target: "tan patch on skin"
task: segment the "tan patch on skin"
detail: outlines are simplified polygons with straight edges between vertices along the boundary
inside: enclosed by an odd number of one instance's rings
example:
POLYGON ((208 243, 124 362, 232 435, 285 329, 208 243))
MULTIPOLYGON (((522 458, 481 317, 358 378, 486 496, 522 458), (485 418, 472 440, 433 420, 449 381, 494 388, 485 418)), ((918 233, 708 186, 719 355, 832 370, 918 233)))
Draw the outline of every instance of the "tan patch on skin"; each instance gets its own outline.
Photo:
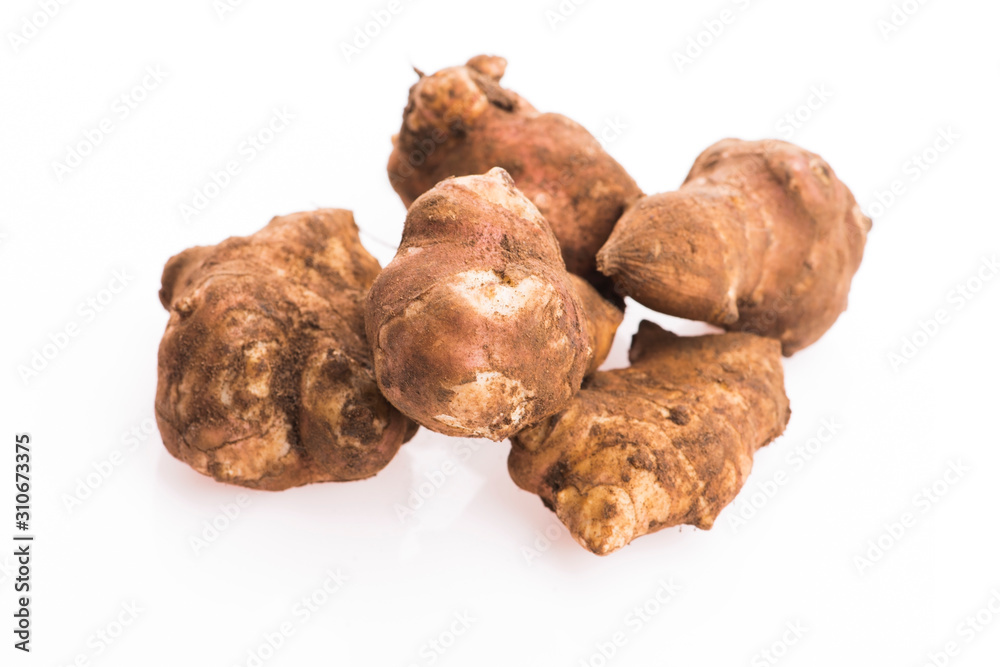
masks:
POLYGON ((492 424, 482 425, 488 420, 499 422, 503 429, 517 429, 527 412, 527 406, 534 396, 534 392, 526 390, 520 381, 505 376, 499 372, 488 371, 477 373, 474 381, 447 388, 451 396, 448 406, 448 414, 436 415, 435 419, 451 427, 460 429, 480 437, 489 437, 496 439, 496 431, 492 424), (495 415, 488 412, 484 415, 484 409, 495 405, 501 396, 507 411, 506 414, 495 415))
POLYGON ((460 296, 479 314, 484 317, 511 317, 530 307, 537 308, 557 297, 554 287, 534 276, 529 276, 514 284, 507 284, 493 271, 472 270, 456 274, 449 282, 450 287, 460 296))
POLYGON ((545 219, 534 204, 524 197, 522 193, 516 189, 514 181, 506 171, 495 167, 483 176, 468 176, 456 182, 473 192, 479 197, 492 204, 509 211, 522 218, 540 225, 547 225, 545 219))
POLYGON ((259 479, 271 471, 277 461, 284 465, 286 456, 290 454, 291 448, 287 440, 288 424, 283 418, 267 432, 260 437, 250 438, 220 447, 214 451, 206 471, 222 481, 250 480, 259 479))
POLYGON ((635 523, 635 511, 630 497, 622 488, 610 486, 595 486, 582 493, 572 487, 565 488, 557 495, 555 504, 557 516, 566 524, 574 538, 583 546, 598 555, 605 555, 626 545, 632 540, 635 523))
POLYGON ((247 379, 246 390, 258 398, 266 398, 269 394, 271 375, 271 368, 268 362, 269 358, 275 358, 274 344, 269 344, 258 342, 244 350, 246 381, 247 379))

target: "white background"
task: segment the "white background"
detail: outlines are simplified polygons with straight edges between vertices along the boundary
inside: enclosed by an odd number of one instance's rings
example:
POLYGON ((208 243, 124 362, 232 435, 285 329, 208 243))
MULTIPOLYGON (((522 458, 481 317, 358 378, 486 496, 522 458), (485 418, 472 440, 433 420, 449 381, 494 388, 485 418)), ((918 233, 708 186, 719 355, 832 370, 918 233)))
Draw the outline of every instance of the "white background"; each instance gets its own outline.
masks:
MULTIPOLYGON (((550 3, 413 0, 349 63, 340 48, 389 0, 352 3, 248 0, 221 18, 210 0, 150 3, 103 0, 68 3, 24 44, 11 41, 40 9, 30 0, 6 0, 0 13, 0 305, 3 315, 0 530, 4 546, 13 532, 13 437, 17 431, 33 435, 33 653, 13 651, 11 547, 0 550, 2 664, 240 665, 287 621, 294 631, 265 665, 769 665, 760 652, 773 646, 781 665, 922 664, 953 640, 959 652, 947 664, 994 666, 1000 651, 1000 614, 970 637, 963 624, 1000 592, 998 400, 1000 278, 977 284, 977 274, 1000 249, 996 204, 1000 55, 995 32, 1000 10, 993 1, 926 2, 888 37, 878 27, 894 11, 891 1, 587 2, 553 27, 550 3), (785 435, 759 453, 747 489, 708 532, 674 528, 645 538, 602 560, 576 545, 536 497, 517 489, 506 474, 507 444, 453 440, 423 430, 376 479, 269 493, 249 492, 238 516, 197 554, 191 544, 242 492, 200 476, 168 455, 151 425, 158 343, 168 316, 156 298, 164 260, 186 247, 254 232, 274 216, 326 205, 354 209, 369 249, 386 263, 406 213, 388 183, 384 168, 416 66, 431 72, 482 52, 503 54, 511 61, 505 83, 541 109, 567 114, 599 134, 611 123, 626 127, 608 146, 648 193, 676 189, 699 152, 722 137, 787 137, 781 118, 810 100, 814 86, 828 91, 791 139, 824 156, 877 220, 846 313, 824 339, 785 363, 794 415, 785 435), (460 461, 458 470, 405 522, 395 508, 447 460, 460 461), (181 208, 232 158, 242 171, 187 223, 181 208), (251 162, 240 156, 240 145, 283 107, 295 117, 251 162), (725 8, 734 20, 682 69, 673 58, 725 8), (55 166, 107 117, 114 129, 61 180, 55 166), (79 330, 37 375, 24 380, 18 370, 70 323, 79 330), (322 589, 329 569, 350 579, 306 620, 297 601, 322 589), (941 309, 947 319, 904 365, 889 361, 941 309), (167 74, 124 119, 118 99, 142 83, 148 66, 167 74), (132 278, 92 320, 80 304, 99 295, 122 269, 132 278), (968 469, 927 508, 916 499, 955 463, 968 469), (794 461, 826 419, 840 425, 807 464, 794 461), (109 645, 98 638, 132 602, 142 611, 109 645), (906 191, 882 211, 872 205, 897 179, 906 191), (620 632, 626 641, 609 661, 594 652, 620 632), (916 522, 897 539, 882 534, 908 512, 916 522), (889 549, 868 568, 858 562, 880 538, 889 549), (663 579, 681 587, 667 604, 654 601, 663 579), (781 471, 788 477, 772 497, 754 495, 781 471), (475 619, 460 637, 449 635, 456 613, 475 619), (930 147, 948 127, 958 137, 941 153, 930 147), (927 150, 934 163, 914 172, 911 158, 927 150), (752 497, 760 508, 741 526, 736 521, 752 497), (118 451, 110 478, 93 476, 118 451), (631 610, 646 603, 652 612, 639 623, 631 610), (441 655, 428 648, 437 638, 451 646, 441 655), (785 632, 789 622, 806 628, 800 638, 785 632), (953 290, 982 287, 970 301, 953 290)), ((690 334, 704 327, 651 314, 632 304, 609 366, 624 366, 630 336, 643 316, 690 334)))

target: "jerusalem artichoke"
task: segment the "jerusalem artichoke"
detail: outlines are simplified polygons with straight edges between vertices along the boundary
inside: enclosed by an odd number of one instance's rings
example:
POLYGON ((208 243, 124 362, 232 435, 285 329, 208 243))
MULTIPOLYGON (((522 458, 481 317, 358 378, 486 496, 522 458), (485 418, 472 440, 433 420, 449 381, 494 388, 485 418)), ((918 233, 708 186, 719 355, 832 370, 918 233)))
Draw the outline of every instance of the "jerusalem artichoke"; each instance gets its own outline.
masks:
POLYGON ((380 269, 377 261, 362 248, 351 212, 329 209, 274 218, 267 227, 246 238, 230 238, 215 246, 191 248, 172 258, 165 267, 160 299, 171 315, 159 351, 156 416, 165 445, 172 455, 217 480, 258 489, 277 490, 314 482, 355 480, 371 476, 383 468, 417 428, 379 395, 363 325, 363 296, 380 269))
POLYGON ((515 187, 512 178, 498 167, 485 175, 446 179, 416 201, 410 209, 397 255, 376 280, 366 300, 367 337, 373 347, 376 378, 384 395, 405 414, 426 427, 445 434, 501 440, 563 408, 578 389, 585 373, 601 363, 623 314, 605 301, 583 280, 575 280, 566 272, 554 234, 536 207, 515 187))
POLYGON ((632 342, 630 368, 597 373, 586 380, 581 391, 564 411, 514 436, 508 463, 510 474, 520 488, 538 494, 583 547, 603 556, 648 533, 683 523, 710 529, 717 515, 735 497, 750 473, 754 452, 782 434, 791 413, 784 391, 780 347, 775 340, 739 333, 680 338, 644 320, 632 342))
POLYGON ((748 142, 730 139, 713 145, 698 158, 680 191, 641 198, 624 214, 597 258, 599 270, 612 277, 624 292, 646 306, 666 314, 713 323, 732 331, 750 332, 777 338, 788 356, 821 338, 846 308, 851 281, 860 264, 871 221, 861 211, 850 191, 820 157, 786 142, 774 140, 748 142))

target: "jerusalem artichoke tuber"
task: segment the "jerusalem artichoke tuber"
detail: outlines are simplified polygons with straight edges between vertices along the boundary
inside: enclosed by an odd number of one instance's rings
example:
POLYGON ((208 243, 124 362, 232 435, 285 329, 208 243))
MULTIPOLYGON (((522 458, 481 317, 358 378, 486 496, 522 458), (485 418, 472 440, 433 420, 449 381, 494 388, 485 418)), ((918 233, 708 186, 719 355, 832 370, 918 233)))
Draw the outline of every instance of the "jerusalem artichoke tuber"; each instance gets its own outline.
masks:
POLYGON ((508 463, 512 479, 523 489, 538 494, 583 547, 603 556, 645 534, 682 523, 709 529, 720 511, 735 497, 750 473, 754 452, 781 434, 789 418, 788 400, 784 393, 780 349, 778 342, 748 334, 728 334, 680 338, 648 322, 641 323, 630 352, 631 368, 593 374, 565 410, 515 436, 508 463))
POLYGON ((274 218, 267 227, 246 238, 230 238, 215 246, 191 248, 172 258, 165 267, 160 299, 171 315, 160 347, 156 415, 164 443, 172 455, 217 480, 258 489, 277 490, 314 482, 355 480, 371 476, 383 468, 417 428, 380 396, 374 378, 370 349, 364 336, 363 296, 380 269, 377 261, 362 248, 351 212, 329 209, 274 218))
POLYGON ((699 156, 681 190, 642 198, 625 213, 597 257, 600 270, 613 278, 624 292, 646 306, 670 315, 713 323, 729 330, 757 333, 779 339, 787 356, 820 339, 846 308, 851 281, 860 264, 871 222, 861 211, 850 191, 820 157, 788 143, 775 140, 748 142, 730 139, 715 144, 699 156))
POLYGON ((501 440, 564 407, 578 389, 586 371, 597 366, 608 351, 623 313, 604 301, 585 281, 575 279, 565 270, 557 242, 546 221, 503 169, 495 168, 485 175, 446 179, 416 201, 410 209, 397 255, 372 285, 365 308, 368 338, 373 347, 376 378, 385 396, 405 414, 426 427, 445 434, 501 440))

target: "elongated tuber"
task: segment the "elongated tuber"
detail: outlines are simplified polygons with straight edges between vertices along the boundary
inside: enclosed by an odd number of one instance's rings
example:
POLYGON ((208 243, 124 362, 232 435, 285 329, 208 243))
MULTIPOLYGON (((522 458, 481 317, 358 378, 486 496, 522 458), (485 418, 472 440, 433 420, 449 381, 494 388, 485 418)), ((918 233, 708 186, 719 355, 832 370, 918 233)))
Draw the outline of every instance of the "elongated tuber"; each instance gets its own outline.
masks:
POLYGON ((508 463, 511 476, 521 488, 539 495, 583 547, 604 556, 643 535, 675 525, 690 524, 705 529, 711 528, 719 512, 734 499, 750 473, 754 452, 782 434, 791 413, 784 391, 779 343, 770 339, 739 333, 681 338, 644 321, 633 339, 630 368, 593 374, 565 410, 514 437, 508 463))
POLYGON ((628 204, 642 195, 636 183, 585 128, 560 114, 541 113, 517 94, 499 86, 507 65, 503 57, 477 56, 464 66, 448 68, 432 75, 423 75, 411 89, 400 132, 393 140, 394 148, 388 167, 391 183, 407 206, 446 177, 479 174, 500 166, 510 173, 520 190, 536 205, 551 226, 559 242, 567 269, 602 288, 611 288, 607 280, 596 271, 595 256, 628 204))
POLYGON ((605 301, 584 281, 576 279, 566 272, 554 234, 536 207, 516 188, 508 173, 497 167, 485 175, 447 179, 417 200, 409 210, 399 251, 372 286, 366 305, 367 336, 374 349, 375 376, 384 395, 402 412, 431 430, 451 435, 503 439, 563 408, 580 386, 585 373, 603 361, 623 314, 605 301))
POLYGON ((786 142, 774 140, 751 142, 729 139, 713 145, 698 158, 681 190, 642 198, 626 212, 598 256, 599 270, 612 277, 624 292, 646 306, 666 314, 713 323, 729 330, 757 333, 779 339, 787 356, 820 339, 846 308, 851 281, 860 264, 871 222, 861 211, 850 191, 821 157, 786 142))
POLYGON ((171 315, 159 351, 156 415, 164 443, 172 455, 217 480, 258 489, 278 490, 315 482, 356 480, 374 475, 385 466, 417 428, 381 396, 375 383, 370 349, 364 336, 363 297, 379 271, 378 263, 362 246, 350 211, 327 209, 277 218, 253 236, 229 239, 215 246, 191 248, 170 259, 164 270, 160 299, 171 315))

